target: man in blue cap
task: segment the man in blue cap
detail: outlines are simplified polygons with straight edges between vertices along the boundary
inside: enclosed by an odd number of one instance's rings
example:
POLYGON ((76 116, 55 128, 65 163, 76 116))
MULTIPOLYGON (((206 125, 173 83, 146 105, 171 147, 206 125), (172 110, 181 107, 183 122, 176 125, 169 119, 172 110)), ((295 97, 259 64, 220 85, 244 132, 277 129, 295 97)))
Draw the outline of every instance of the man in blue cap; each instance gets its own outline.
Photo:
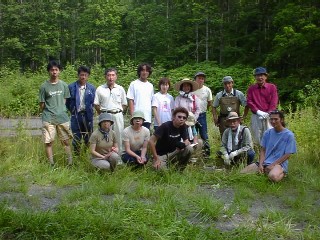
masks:
POLYGON ((258 67, 254 70, 253 74, 256 80, 255 84, 250 86, 247 92, 247 104, 250 109, 253 113, 251 119, 251 130, 253 134, 254 143, 259 144, 264 132, 271 127, 269 120, 269 112, 276 109, 278 104, 278 96, 277 89, 275 85, 271 83, 267 83, 268 74, 266 68, 262 67, 258 67))

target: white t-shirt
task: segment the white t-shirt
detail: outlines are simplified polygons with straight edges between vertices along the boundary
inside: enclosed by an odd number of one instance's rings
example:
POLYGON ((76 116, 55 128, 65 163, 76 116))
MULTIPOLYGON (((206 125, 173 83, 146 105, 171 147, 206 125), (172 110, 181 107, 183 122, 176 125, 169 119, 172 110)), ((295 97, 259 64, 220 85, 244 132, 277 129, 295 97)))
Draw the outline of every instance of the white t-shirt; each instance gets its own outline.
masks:
POLYGON ((152 99, 152 107, 156 107, 157 109, 157 113, 159 117, 160 121, 160 123, 157 122, 155 118, 154 120, 154 126, 160 126, 162 123, 173 120, 172 119, 172 111, 174 108, 174 98, 169 94, 163 94, 159 92, 155 94, 152 99))
POLYGON ((208 101, 212 101, 213 99, 212 93, 210 89, 206 86, 203 86, 203 87, 193 92, 198 98, 200 101, 200 112, 206 112, 207 110, 208 101))
MULTIPOLYGON (((124 142, 129 142, 130 148, 130 150, 135 151, 141 150, 142 147, 145 141, 149 141, 150 137, 150 130, 143 126, 142 127, 139 131, 135 131, 132 127, 133 126, 129 126, 124 129, 122 134, 122 138, 124 142)), ((123 153, 125 153, 125 149, 124 148, 123 153)))
POLYGON ((154 90, 153 86, 150 82, 146 81, 147 82, 142 82, 142 81, 138 79, 131 82, 127 92, 127 98, 134 101, 134 111, 138 111, 136 110, 142 111, 147 122, 151 123, 151 117, 152 113, 151 106, 152 98, 154 94, 154 90))

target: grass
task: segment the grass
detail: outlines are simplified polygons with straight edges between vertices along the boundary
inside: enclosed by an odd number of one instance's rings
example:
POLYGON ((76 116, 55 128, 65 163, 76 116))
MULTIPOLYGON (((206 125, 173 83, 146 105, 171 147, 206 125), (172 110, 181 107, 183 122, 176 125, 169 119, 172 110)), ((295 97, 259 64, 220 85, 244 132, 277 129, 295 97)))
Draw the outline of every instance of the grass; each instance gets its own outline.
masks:
MULTIPOLYGON (((311 129, 318 121, 318 115, 313 115, 307 110, 300 110, 304 111, 298 118, 292 114, 288 118, 289 126, 296 134, 299 152, 290 159, 289 176, 280 183, 271 183, 264 175, 241 175, 238 167, 227 171, 206 171, 201 163, 188 166, 183 173, 174 171, 156 172, 149 166, 145 169, 134 171, 124 166, 117 168, 113 174, 95 170, 90 165, 86 151, 75 160, 76 164, 73 168, 67 168, 63 150, 57 141, 54 146, 55 158, 57 162, 57 168, 51 168, 44 158, 44 148, 39 137, 31 137, 21 129, 17 137, 0 138, 0 159, 1 163, 0 174, 0 239, 7 239, 317 239, 320 233, 319 225, 320 217, 320 180, 319 159, 313 158, 319 155, 319 148, 311 151, 307 141, 316 139, 308 134, 316 134, 318 140, 320 136, 318 128, 311 129)), ((213 153, 219 148, 218 133, 215 128, 210 128, 210 141, 213 153)), ((214 163, 213 157, 208 164, 214 163)), ((312 146, 317 144, 312 142, 312 146)))

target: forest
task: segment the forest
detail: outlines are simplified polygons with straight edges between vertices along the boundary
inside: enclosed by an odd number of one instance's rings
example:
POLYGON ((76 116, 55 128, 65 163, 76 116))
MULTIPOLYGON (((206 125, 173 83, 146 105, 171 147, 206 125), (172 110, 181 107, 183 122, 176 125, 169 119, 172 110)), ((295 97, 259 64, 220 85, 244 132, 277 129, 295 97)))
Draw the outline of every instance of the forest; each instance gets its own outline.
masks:
MULTIPOLYGON (((320 2, 316 0, 198 0, 130 0, 108 1, 27 1, 19 0, 15 1, 0 1, 0 68, 19 70, 21 73, 30 72, 37 72, 51 59, 58 59, 64 66, 71 65, 76 67, 80 64, 105 67, 124 65, 136 65, 143 61, 162 69, 161 75, 168 75, 168 72, 186 66, 194 66, 206 62, 206 66, 217 66, 222 69, 238 65, 253 69, 258 66, 265 66, 269 71, 272 81, 278 85, 282 102, 289 103, 302 103, 306 96, 312 95, 319 88, 320 36, 320 2)), ((228 74, 237 77, 237 71, 228 74)), ((201 70, 210 72, 210 68, 201 70)))

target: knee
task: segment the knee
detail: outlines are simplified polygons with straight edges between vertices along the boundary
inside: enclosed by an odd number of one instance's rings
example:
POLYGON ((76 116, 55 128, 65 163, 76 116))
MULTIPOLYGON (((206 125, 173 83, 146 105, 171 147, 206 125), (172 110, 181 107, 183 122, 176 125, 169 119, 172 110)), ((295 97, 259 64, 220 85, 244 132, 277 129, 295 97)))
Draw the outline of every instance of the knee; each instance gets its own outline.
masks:
POLYGON ((281 181, 284 176, 284 173, 276 173, 272 171, 268 174, 268 176, 269 180, 273 182, 277 182, 281 181))

